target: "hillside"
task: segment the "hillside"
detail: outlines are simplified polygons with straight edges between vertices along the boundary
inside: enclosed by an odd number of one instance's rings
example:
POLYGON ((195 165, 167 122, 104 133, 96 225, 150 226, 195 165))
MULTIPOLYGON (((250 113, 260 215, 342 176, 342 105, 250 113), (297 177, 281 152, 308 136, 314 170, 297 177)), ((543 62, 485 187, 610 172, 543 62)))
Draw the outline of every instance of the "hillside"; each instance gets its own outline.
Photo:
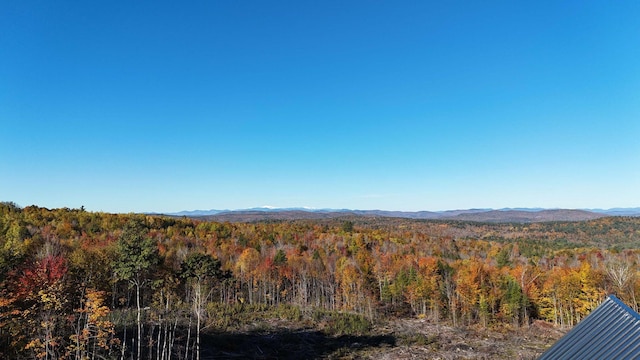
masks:
POLYGON ((484 212, 466 213, 450 217, 442 218, 445 219, 484 222, 511 223, 551 222, 583 221, 601 218, 608 215, 582 210, 551 210, 529 211, 507 210, 493 210, 484 212))
POLYGON ((509 209, 498 210, 484 209, 454 210, 438 212, 422 211, 415 212, 399 211, 367 210, 318 210, 296 209, 270 209, 255 209, 228 211, 213 210, 207 211, 188 211, 171 214, 173 216, 184 216, 192 218, 213 221, 246 222, 267 221, 272 220, 327 219, 353 216, 364 217, 385 217, 430 220, 453 220, 504 223, 523 223, 565 221, 585 221, 610 216, 635 216, 640 215, 640 211, 634 209, 610 211, 612 215, 605 211, 600 212, 583 210, 555 209, 529 209, 525 210, 509 209))
POLYGON ((93 213, 78 209, 21 208, 11 203, 0 203, 0 357, 4 359, 42 358, 51 352, 76 354, 73 358, 107 358, 124 353, 126 358, 183 358, 198 351, 196 336, 202 338, 200 353, 211 358, 404 358, 416 353, 433 358, 533 358, 565 331, 590 313, 607 294, 613 293, 632 307, 637 307, 640 278, 634 270, 640 258, 640 217, 605 217, 586 221, 511 223, 413 219, 344 213, 320 219, 300 219, 292 209, 293 220, 270 219, 260 222, 225 222, 153 215, 93 213), (274 341, 286 344, 287 352, 272 345, 274 341))

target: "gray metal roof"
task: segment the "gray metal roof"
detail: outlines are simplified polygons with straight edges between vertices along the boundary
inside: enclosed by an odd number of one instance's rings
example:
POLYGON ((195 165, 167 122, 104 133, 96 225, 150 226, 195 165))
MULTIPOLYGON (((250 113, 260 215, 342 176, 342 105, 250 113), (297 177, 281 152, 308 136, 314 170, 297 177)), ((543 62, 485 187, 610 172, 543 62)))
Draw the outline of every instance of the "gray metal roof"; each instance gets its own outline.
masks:
POLYGON ((604 302, 543 354, 538 360, 583 359, 640 359, 640 315, 611 294, 604 302))

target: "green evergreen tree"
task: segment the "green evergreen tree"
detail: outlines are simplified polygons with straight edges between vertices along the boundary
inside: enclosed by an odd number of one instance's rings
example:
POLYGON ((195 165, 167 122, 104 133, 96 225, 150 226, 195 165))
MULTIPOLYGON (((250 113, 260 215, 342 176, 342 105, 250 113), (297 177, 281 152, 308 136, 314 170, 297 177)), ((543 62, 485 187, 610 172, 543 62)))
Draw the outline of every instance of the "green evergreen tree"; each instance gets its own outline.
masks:
POLYGON ((193 292, 193 311, 196 316, 197 325, 196 332, 196 359, 200 360, 200 335, 201 325, 205 312, 205 306, 211 294, 210 290, 212 281, 222 277, 222 273, 220 269, 220 261, 207 254, 201 253, 191 253, 181 265, 181 277, 186 279, 193 292))
POLYGON ((136 289, 137 325, 138 336, 137 341, 137 359, 141 359, 141 341, 142 333, 141 310, 141 290, 151 282, 152 278, 151 274, 159 262, 159 258, 157 246, 154 240, 147 235, 148 232, 146 227, 141 220, 136 219, 132 219, 125 226, 117 244, 117 248, 118 256, 114 268, 115 274, 117 279, 126 281, 136 289))

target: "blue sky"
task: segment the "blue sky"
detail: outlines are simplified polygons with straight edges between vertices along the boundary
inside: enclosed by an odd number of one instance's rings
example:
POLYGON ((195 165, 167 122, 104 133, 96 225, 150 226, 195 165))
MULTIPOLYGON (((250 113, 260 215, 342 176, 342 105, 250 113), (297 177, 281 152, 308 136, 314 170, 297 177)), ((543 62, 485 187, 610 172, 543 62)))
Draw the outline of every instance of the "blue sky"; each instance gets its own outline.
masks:
POLYGON ((436 210, 488 207, 612 208, 640 207, 640 1, 605 1, 205 1, 183 2, 143 1, 8 1, 0 4, 0 200, 49 207, 84 207, 93 211, 124 212, 232 209, 260 206, 408 210, 436 210))

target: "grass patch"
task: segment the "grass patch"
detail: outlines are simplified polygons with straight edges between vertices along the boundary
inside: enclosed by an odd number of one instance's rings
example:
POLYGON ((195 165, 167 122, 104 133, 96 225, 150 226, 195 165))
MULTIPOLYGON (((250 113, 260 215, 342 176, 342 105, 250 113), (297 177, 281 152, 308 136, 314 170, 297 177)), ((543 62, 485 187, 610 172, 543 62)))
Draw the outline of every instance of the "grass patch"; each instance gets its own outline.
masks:
POLYGON ((212 302, 207 305, 207 327, 223 331, 235 331, 258 330, 268 331, 269 323, 285 321, 283 324, 292 323, 294 327, 313 327, 333 336, 352 335, 356 336, 369 334, 372 328, 371 322, 364 316, 359 314, 318 309, 304 312, 298 306, 281 304, 276 306, 271 306, 263 304, 225 304, 212 302))
POLYGON ((284 304, 275 306, 271 306, 264 304, 226 304, 214 302, 208 304, 207 309, 207 326, 222 330, 230 330, 234 331, 246 329, 247 325, 255 327, 256 323, 262 323, 267 320, 273 319, 284 320, 294 322, 300 322, 304 319, 301 309, 296 306, 284 304))
POLYGON ((407 334, 399 337, 397 342, 401 345, 406 346, 422 346, 420 347, 428 346, 433 349, 436 350, 440 348, 440 346, 437 335, 432 335, 428 336, 423 334, 414 333, 412 334, 407 334))
POLYGON ((367 334, 371 331, 372 325, 370 321, 364 316, 359 314, 340 312, 321 310, 315 310, 312 314, 312 318, 315 323, 321 326, 326 333, 333 335, 363 335, 367 334))

